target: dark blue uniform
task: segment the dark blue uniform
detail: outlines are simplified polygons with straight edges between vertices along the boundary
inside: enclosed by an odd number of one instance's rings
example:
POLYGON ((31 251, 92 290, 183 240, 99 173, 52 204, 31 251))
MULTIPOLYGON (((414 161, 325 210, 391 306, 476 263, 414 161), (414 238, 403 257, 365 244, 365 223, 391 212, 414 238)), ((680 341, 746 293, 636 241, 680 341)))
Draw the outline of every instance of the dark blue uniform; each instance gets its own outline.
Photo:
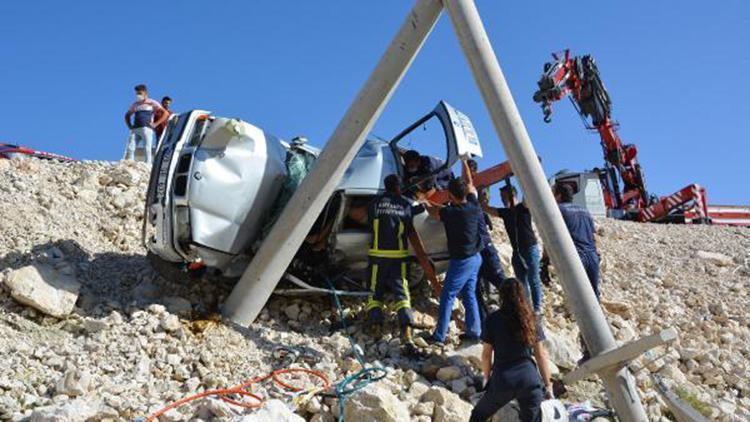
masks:
POLYGON ((596 249, 595 238, 595 228, 593 219, 588 211, 584 208, 578 205, 571 203, 561 203, 559 206, 561 213, 575 246, 597 298, 600 296, 599 287, 600 279, 599 256, 596 249))
POLYGON ((512 332, 510 318, 502 310, 491 313, 483 324, 481 338, 483 342, 491 345, 493 349, 493 363, 490 377, 485 393, 472 411, 470 422, 486 421, 506 404, 515 398, 519 402, 521 422, 534 422, 541 421, 541 411, 540 407, 543 397, 543 384, 537 368, 532 358, 532 349, 517 339, 512 332))
MULTIPOLYGON (((406 172, 405 179, 408 185, 412 185, 419 180, 418 186, 420 190, 427 191, 433 188, 441 190, 447 189, 448 184, 454 175, 448 167, 435 174, 431 174, 436 170, 444 165, 443 161, 433 157, 427 156, 420 156, 420 164, 416 172, 406 172)), ((412 191, 415 189, 411 188, 408 190, 412 191)))
POLYGON ((372 234, 372 240, 369 251, 370 294, 366 308, 369 314, 369 323, 383 323, 384 296, 389 290, 395 297, 395 309, 398 313, 399 323, 402 327, 412 325, 413 320, 408 283, 408 269, 409 255, 407 238, 409 233, 413 230, 412 217, 413 213, 412 205, 402 196, 386 193, 375 198, 371 204, 368 212, 370 229, 372 234))

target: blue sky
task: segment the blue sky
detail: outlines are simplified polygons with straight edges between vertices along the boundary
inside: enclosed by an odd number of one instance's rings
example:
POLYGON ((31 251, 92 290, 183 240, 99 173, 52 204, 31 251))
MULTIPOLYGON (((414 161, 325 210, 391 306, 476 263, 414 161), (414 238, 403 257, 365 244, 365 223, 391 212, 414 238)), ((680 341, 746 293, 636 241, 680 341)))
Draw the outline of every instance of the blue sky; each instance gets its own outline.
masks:
MULTIPOLYGON (((82 159, 119 159, 127 133, 122 117, 133 98, 132 86, 146 82, 153 96, 171 95, 178 112, 200 107, 222 115, 242 118, 284 138, 304 133, 316 146, 324 144, 412 6, 412 1, 337 1, 113 2, 91 1, 59 2, 51 1, 0 3, 0 142, 13 142, 82 159)), ((578 170, 599 166, 603 162, 597 136, 586 131, 568 101, 557 103, 552 125, 543 123, 539 107, 531 99, 543 65, 551 52, 570 47, 575 54, 594 54, 614 104, 614 114, 624 141, 637 144, 650 191, 664 196, 694 181, 707 187, 709 202, 719 204, 750 204, 747 160, 750 150, 744 123, 750 113, 748 91, 750 2, 740 0, 706 1, 576 1, 565 6, 541 0, 518 2, 478 0, 477 4, 529 132, 548 175, 564 168, 578 170)), ((506 159, 448 21, 444 14, 373 131, 387 139, 431 109, 441 98, 467 113, 474 122, 486 153, 480 168, 506 159)))

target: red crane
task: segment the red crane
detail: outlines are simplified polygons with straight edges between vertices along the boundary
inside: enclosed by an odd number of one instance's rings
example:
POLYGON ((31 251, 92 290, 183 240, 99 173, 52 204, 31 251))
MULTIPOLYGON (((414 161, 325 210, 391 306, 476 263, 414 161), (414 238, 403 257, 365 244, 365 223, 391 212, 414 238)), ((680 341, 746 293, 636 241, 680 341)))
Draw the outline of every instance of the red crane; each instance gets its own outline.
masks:
POLYGON ((545 122, 550 123, 553 103, 568 96, 581 118, 586 128, 598 132, 605 159, 605 169, 594 169, 598 174, 602 185, 606 207, 611 210, 622 210, 627 217, 640 221, 658 221, 670 217, 684 219, 684 211, 691 210, 697 217, 692 222, 708 222, 705 189, 698 185, 692 184, 669 196, 660 198, 649 195, 647 190, 643 171, 637 159, 638 152, 635 145, 624 143, 617 132, 618 124, 612 119, 611 112, 612 104, 608 93, 602 81, 594 59, 589 55, 572 58, 568 49, 561 54, 552 53, 554 60, 544 64, 544 72, 538 83, 539 89, 533 96, 535 102, 541 103, 545 122))

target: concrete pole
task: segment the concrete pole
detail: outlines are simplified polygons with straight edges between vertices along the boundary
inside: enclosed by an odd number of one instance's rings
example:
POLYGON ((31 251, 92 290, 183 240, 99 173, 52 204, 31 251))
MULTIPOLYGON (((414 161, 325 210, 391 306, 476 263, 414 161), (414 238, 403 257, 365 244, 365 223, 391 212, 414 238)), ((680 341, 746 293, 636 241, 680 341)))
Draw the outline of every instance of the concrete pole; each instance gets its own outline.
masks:
MULTIPOLYGON (((591 287, 553 196, 491 45, 475 4, 473 0, 443 0, 461 45, 501 142, 522 187, 535 222, 539 228, 547 251, 560 276, 569 306, 576 318, 584 338, 594 356, 616 346, 612 333, 591 287)), ((632 377, 626 369, 618 370, 600 372, 612 403, 620 419, 624 421, 647 421, 646 415, 636 391, 632 377)))
POLYGON ((362 145, 366 135, 370 130, 439 18, 443 6, 439 0, 418 0, 398 32, 320 154, 311 173, 307 176, 292 197, 224 305, 223 316, 237 324, 246 326, 253 322, 262 309, 296 253, 314 222, 335 189, 353 158, 362 145))

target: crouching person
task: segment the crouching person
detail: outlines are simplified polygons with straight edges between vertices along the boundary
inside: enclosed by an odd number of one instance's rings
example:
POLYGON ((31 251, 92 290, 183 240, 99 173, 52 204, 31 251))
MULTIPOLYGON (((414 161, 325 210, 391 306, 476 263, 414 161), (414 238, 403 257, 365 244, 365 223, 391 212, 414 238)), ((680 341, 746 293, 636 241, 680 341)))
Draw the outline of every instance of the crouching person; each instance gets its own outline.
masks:
POLYGON ((532 358, 532 349, 538 341, 535 316, 527 301, 524 286, 514 278, 508 278, 501 284, 500 293, 502 305, 499 310, 489 315, 483 324, 481 338, 483 343, 482 364, 482 371, 487 381, 485 393, 472 411, 470 422, 485 422, 511 400, 517 399, 520 407, 520 419, 524 422, 532 422, 541 421, 541 403, 544 397, 543 384, 538 370, 532 358))
POLYGON ((396 174, 385 177, 385 193, 375 198, 369 207, 368 216, 372 238, 369 253, 370 294, 366 308, 368 313, 368 324, 376 336, 380 335, 384 317, 383 311, 385 294, 389 292, 395 297, 394 308, 397 312, 402 336, 402 340, 408 351, 415 351, 411 330, 413 320, 408 281, 408 269, 410 258, 407 240, 411 243, 418 260, 423 268, 427 277, 434 289, 439 292, 440 287, 418 232, 414 229, 412 221, 413 211, 411 203, 401 195, 401 180, 396 174))

